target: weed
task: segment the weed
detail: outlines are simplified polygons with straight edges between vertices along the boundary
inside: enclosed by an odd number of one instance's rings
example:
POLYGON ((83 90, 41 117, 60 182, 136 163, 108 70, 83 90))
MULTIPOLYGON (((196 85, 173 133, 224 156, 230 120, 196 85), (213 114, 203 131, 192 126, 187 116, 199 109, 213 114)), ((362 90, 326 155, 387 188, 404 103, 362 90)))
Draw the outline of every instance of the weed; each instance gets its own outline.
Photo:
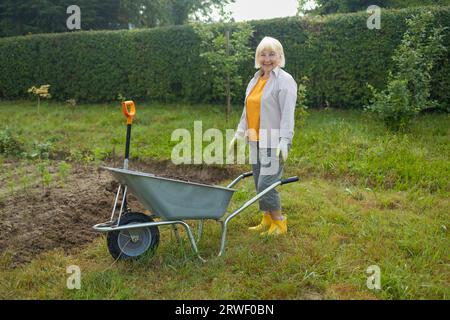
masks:
POLYGON ((72 166, 68 163, 64 161, 62 161, 59 163, 58 170, 58 177, 60 186, 64 186, 66 178, 70 173, 72 166))
POLYGON ((49 159, 50 153, 53 147, 53 143, 51 141, 47 141, 45 142, 34 142, 33 145, 33 149, 29 157, 32 159, 40 159, 42 160, 49 159))
POLYGON ((15 179, 14 168, 13 170, 12 168, 8 170, 6 174, 7 183, 9 194, 14 195, 16 190, 16 186, 15 179))
POLYGON ((52 181, 52 177, 49 170, 49 161, 42 161, 37 164, 37 169, 40 175, 42 183, 44 188, 44 192, 50 185, 52 181))
POLYGON ((24 166, 20 166, 17 172, 22 189, 24 192, 28 193, 28 191, 30 187, 32 179, 31 178, 28 174, 24 166))
POLYGON ((16 137, 11 129, 7 127, 8 128, 1 129, 0 132, 0 154, 1 154, 8 156, 20 156, 24 149, 23 144, 17 137, 16 137))

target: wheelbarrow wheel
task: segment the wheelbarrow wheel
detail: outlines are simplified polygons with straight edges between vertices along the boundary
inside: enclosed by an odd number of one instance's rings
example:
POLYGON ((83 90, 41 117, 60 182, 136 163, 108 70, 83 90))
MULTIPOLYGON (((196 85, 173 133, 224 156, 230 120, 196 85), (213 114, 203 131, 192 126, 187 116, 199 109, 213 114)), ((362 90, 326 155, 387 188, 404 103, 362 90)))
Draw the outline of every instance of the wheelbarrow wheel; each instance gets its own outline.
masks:
MULTIPOLYGON (((147 227, 113 231, 107 234, 107 243, 108 249, 112 257, 117 260, 118 259, 124 260, 137 258, 149 250, 153 252, 156 251, 159 241, 160 234, 157 226, 153 226, 147 227)), ((135 212, 130 212, 123 215, 120 220, 120 226, 142 223, 155 222, 152 218, 144 214, 135 212)))

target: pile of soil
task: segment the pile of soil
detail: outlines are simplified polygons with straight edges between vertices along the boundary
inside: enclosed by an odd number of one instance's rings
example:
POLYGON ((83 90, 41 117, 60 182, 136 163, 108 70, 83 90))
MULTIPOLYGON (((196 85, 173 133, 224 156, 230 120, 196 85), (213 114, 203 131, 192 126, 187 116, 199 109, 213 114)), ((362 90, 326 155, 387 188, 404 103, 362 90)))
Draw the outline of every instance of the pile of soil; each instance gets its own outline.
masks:
MULTIPOLYGON (((0 253, 6 250, 11 251, 14 266, 31 260, 40 253, 57 248, 62 248, 70 253, 81 246, 90 242, 100 235, 91 228, 95 224, 109 220, 111 214, 114 198, 118 185, 109 172, 92 166, 88 167, 80 165, 72 164, 72 172, 63 186, 54 185, 44 190, 41 184, 36 184, 25 193, 21 192, 5 200, 0 206, 0 253)), ((221 180, 233 178, 240 173, 236 168, 220 168, 201 166, 176 166, 167 161, 166 162, 133 164, 130 169, 182 180, 207 184, 220 184, 221 180)), ((143 212, 144 208, 131 195, 128 199, 130 207, 135 211, 143 212)), ((120 165, 110 163, 106 166, 120 167, 120 165)))

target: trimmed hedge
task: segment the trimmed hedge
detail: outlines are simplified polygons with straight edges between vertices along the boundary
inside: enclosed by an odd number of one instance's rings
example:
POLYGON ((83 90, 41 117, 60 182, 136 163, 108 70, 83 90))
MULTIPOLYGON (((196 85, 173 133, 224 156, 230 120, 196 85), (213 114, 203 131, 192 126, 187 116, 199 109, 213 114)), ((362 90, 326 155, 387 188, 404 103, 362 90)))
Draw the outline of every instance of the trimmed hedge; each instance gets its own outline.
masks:
MULTIPOLYGON (((4 38, 0 39, 0 98, 7 99, 27 97, 27 89, 34 85, 51 84, 50 91, 54 99, 63 100, 72 98, 84 102, 103 102, 116 100, 119 93, 128 99, 193 102, 211 102, 211 82, 208 67, 199 56, 199 40, 190 25, 142 30, 100 31, 86 31, 4 38)), ((284 18, 251 22, 256 31, 251 45, 254 49, 263 36, 273 36, 283 42, 286 58, 286 70, 298 80, 305 75, 310 79, 307 98, 311 106, 326 106, 346 108, 359 108, 368 102, 371 93, 366 86, 367 82, 380 89, 385 86, 387 71, 392 65, 391 57, 405 30, 405 18, 421 10, 430 10, 434 12, 437 22, 444 26, 450 26, 450 6, 444 7, 428 7, 381 11, 381 30, 369 30, 366 26, 368 14, 364 12, 311 18, 284 18)), ((450 51, 433 72, 433 97, 449 108, 450 104, 450 51)), ((242 103, 247 81, 254 75, 253 61, 249 61, 239 68, 244 80, 242 91, 234 103, 242 103)), ((450 48, 450 30, 446 29, 445 45, 450 48)), ((223 25, 214 25, 215 28, 225 29, 223 25)))

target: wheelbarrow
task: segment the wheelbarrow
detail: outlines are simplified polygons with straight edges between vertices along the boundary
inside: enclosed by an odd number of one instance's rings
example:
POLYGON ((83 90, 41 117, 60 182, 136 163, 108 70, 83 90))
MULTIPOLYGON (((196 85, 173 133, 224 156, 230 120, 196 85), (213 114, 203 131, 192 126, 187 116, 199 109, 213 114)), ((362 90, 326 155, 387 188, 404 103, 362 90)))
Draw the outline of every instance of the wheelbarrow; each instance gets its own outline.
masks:
POLYGON ((133 101, 125 101, 123 105, 123 110, 128 119, 125 159, 123 169, 107 167, 102 167, 110 172, 119 183, 114 202, 110 220, 93 226, 94 230, 107 233, 107 240, 108 250, 114 259, 131 259, 139 257, 149 250, 154 252, 157 248, 160 240, 159 227, 171 225, 178 241, 180 241, 177 226, 181 225, 186 231, 193 251, 201 261, 207 261, 199 255, 197 244, 201 239, 204 220, 210 220, 217 221, 221 226, 221 241, 218 256, 222 256, 225 251, 227 230, 229 222, 235 217, 270 191, 278 186, 298 181, 298 177, 292 177, 277 181, 255 196, 247 201, 232 213, 227 214, 227 209, 235 191, 234 186, 243 179, 252 176, 254 172, 247 172, 240 175, 225 187, 185 181, 158 176, 154 174, 128 170, 128 161, 132 119, 135 114, 135 109, 133 101), (133 194, 136 198, 151 215, 135 212, 128 208, 126 198, 128 193, 133 194), (198 220, 197 241, 195 238, 187 220, 198 220), (120 198, 120 210, 117 209, 120 198), (132 111, 127 111, 129 106, 132 111))

